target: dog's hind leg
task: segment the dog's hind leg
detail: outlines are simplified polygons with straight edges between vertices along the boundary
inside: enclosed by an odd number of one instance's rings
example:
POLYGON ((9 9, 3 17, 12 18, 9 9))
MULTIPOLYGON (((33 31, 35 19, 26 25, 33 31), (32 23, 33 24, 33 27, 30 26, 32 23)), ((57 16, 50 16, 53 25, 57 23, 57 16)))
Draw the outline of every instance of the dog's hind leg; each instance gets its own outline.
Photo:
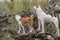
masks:
POLYGON ((28 24, 29 28, 29 32, 32 32, 33 31, 33 27, 32 26, 28 24))
POLYGON ((59 30, 59 23, 57 18, 53 17, 53 21, 56 27, 57 33, 57 35, 60 35, 59 30))
POLYGON ((22 26, 23 34, 25 34, 25 30, 23 24, 22 26))
POLYGON ((33 29, 30 25, 30 32, 34 31, 33 30, 33 29))
POLYGON ((41 30, 40 23, 40 19, 38 19, 38 29, 36 30, 41 30))

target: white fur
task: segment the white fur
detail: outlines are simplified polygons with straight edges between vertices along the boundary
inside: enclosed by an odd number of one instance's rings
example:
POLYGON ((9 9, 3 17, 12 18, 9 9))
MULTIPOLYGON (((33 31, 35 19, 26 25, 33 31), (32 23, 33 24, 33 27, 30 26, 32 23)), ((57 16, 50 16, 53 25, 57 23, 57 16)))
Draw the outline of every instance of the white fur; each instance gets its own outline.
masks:
POLYGON ((24 26, 23 26, 21 21, 20 20, 21 17, 18 15, 16 15, 15 18, 18 23, 19 27, 19 31, 18 32, 19 34, 21 30, 21 26, 23 30, 23 35, 25 33, 24 26))
POLYGON ((44 12, 43 11, 39 5, 38 7, 38 9, 35 5, 34 8, 36 11, 38 19, 39 25, 38 30, 40 30, 40 20, 42 24, 42 33, 44 33, 44 21, 49 22, 53 22, 54 23, 56 27, 57 33, 59 36, 59 28, 58 23, 59 25, 58 20, 56 17, 52 17, 52 16, 47 14, 44 12))

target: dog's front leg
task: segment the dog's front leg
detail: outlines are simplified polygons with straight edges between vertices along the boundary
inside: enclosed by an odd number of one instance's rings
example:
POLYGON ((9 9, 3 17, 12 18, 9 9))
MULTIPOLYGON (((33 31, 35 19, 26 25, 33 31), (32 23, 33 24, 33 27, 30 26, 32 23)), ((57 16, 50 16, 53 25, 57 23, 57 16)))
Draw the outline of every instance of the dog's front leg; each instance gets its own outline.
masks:
POLYGON ((36 30, 41 30, 40 27, 41 29, 40 24, 40 19, 38 19, 38 29, 36 30))
POLYGON ((44 33, 44 21, 40 23, 42 23, 42 33, 44 33))
POLYGON ((21 31, 21 26, 19 24, 19 29, 17 33, 20 33, 21 31))
POLYGON ((23 35, 25 32, 24 27, 21 22, 17 23, 19 24, 19 29, 18 33, 22 32, 20 31, 23 30, 22 33, 23 31, 23 35), (22 26, 22 29, 21 28, 22 26))

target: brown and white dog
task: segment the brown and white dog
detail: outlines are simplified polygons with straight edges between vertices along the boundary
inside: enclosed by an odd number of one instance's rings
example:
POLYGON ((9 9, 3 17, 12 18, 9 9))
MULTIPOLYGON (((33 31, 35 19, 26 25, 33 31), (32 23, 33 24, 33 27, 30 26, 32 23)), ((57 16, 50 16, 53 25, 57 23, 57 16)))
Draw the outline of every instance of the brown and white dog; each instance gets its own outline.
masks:
POLYGON ((33 28, 32 29, 33 23, 33 15, 32 15, 29 17, 23 18, 19 15, 21 14, 14 13, 14 16, 16 20, 17 21, 19 26, 19 31, 18 32, 19 34, 21 30, 21 26, 23 30, 23 33, 25 33, 24 26, 25 24, 29 24, 30 26, 30 32, 32 32, 33 28))

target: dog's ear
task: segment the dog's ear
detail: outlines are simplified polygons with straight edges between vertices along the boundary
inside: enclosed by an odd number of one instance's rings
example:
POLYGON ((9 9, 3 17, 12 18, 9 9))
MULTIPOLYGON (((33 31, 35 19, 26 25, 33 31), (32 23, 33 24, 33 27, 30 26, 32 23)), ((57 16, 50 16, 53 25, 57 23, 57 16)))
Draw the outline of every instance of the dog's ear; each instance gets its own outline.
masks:
POLYGON ((36 4, 34 7, 35 11, 36 9, 36 4))
POLYGON ((34 8, 35 10, 40 7, 37 5, 35 5, 34 8))

